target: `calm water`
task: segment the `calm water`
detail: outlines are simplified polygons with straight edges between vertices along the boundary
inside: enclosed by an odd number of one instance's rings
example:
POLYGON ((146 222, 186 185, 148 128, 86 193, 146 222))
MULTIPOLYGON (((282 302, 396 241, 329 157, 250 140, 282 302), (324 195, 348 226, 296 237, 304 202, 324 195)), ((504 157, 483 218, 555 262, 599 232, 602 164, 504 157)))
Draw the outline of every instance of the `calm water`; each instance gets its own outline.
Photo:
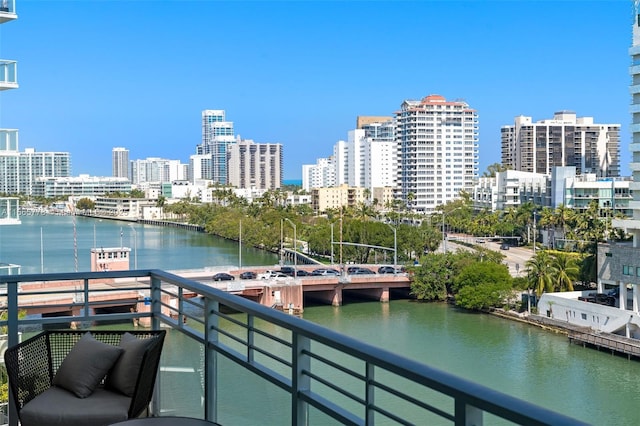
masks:
MULTIPOLYGON (((308 306, 303 314, 306 319, 498 390, 596 425, 640 425, 640 362, 569 344, 566 337, 525 325, 484 315, 462 312, 442 304, 423 304, 399 299, 386 305, 376 302, 350 303, 338 308, 329 306, 308 306)), ((23 225, 0 227, 0 261, 21 264, 23 273, 40 273, 42 252, 45 272, 69 271, 75 268, 73 220, 69 217, 22 217, 23 225)), ((216 266, 234 266, 238 264, 238 244, 198 233, 171 228, 134 225, 137 233, 138 268, 160 268, 170 270, 195 269, 216 266)), ((230 367, 222 371, 220 381, 230 383, 219 403, 242 401, 247 406, 222 419, 225 424, 247 424, 240 413, 264 410, 271 413, 261 424, 288 424, 277 413, 288 414, 289 410, 276 390, 256 381, 250 394, 233 395, 234 382, 256 380, 230 367)), ((78 271, 89 270, 89 248, 93 246, 95 225, 96 246, 117 247, 122 244, 134 248, 134 235, 127 223, 78 218, 76 225, 78 271)), ((182 387, 178 392, 174 387, 165 405, 179 407, 178 414, 199 405, 199 379, 185 380, 184 374, 167 372, 162 375, 165 385, 182 387)), ((197 366, 200 350, 185 350, 186 341, 172 333, 165 348, 166 363, 178 367, 197 366), (185 358, 185 353, 192 354, 193 359, 185 358)), ((278 259, 273 255, 245 248, 242 255, 244 265, 275 264, 278 259)))

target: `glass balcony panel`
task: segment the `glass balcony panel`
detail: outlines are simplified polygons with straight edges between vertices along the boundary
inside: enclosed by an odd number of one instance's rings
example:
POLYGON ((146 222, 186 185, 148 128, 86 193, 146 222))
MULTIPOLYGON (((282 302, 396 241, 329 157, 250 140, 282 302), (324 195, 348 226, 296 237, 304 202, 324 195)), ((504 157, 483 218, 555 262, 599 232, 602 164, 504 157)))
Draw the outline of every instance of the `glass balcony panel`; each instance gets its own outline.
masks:
POLYGON ((4 90, 18 88, 17 77, 17 61, 0 60, 0 90, 4 90))
POLYGON ((13 20, 17 18, 15 11, 15 0, 2 0, 0 3, 0 24, 9 21, 13 20))

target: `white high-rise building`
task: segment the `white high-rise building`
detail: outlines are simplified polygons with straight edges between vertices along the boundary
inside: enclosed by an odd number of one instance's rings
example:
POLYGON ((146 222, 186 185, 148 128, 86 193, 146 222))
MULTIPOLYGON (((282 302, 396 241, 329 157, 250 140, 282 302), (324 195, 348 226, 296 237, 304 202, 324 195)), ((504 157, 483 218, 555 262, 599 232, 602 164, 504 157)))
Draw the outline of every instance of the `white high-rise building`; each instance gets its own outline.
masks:
POLYGON ((211 163, 212 163, 210 154, 196 154, 190 156, 189 161, 189 172, 188 179, 191 184, 195 184, 196 181, 205 180, 210 180, 210 176, 212 175, 211 168, 211 163))
POLYGON ((367 123, 360 128, 349 131, 347 141, 339 141, 334 145, 333 154, 335 169, 336 182, 334 186, 345 185, 369 189, 372 194, 374 188, 395 187, 397 180, 397 143, 394 136, 394 124, 391 120, 383 123, 376 122, 367 123))
POLYGON ((337 186, 336 181, 336 167, 334 161, 334 157, 330 157, 326 158, 318 158, 315 165, 302 165, 302 189, 310 193, 313 188, 324 188, 337 186))
MULTIPOLYGON (((14 176, 12 180, 15 184, 15 189, 17 190, 17 178, 16 174, 18 159, 18 130, 3 128, 2 116, 0 114, 0 182, 5 181, 7 176, 14 176)), ((17 62, 13 60, 0 59, 0 91, 14 89, 18 89, 17 72, 17 62)), ((2 197, 0 200, 0 225, 15 224, 19 224, 20 220, 18 214, 19 199, 16 197, 2 197)), ((4 0, 3 6, 0 10, 0 24, 4 24, 17 19, 15 4, 15 0, 4 0)), ((0 188, 0 192, 7 193, 16 193, 17 191, 8 191, 0 188)))
POLYGON ((438 206, 458 198, 462 191, 472 192, 478 173, 478 113, 463 101, 447 101, 444 97, 437 95, 430 95, 419 101, 407 100, 403 102, 400 109, 396 114, 396 136, 399 152, 398 188, 401 199, 415 212, 430 213, 438 206))
POLYGON ((131 161, 131 169, 132 183, 138 185, 145 183, 167 183, 179 180, 187 180, 188 177, 185 166, 178 160, 171 160, 151 157, 143 160, 141 159, 131 161))
POLYGON ((619 142, 620 124, 597 124, 592 117, 577 117, 575 112, 567 111, 555 112, 553 119, 543 120, 533 123, 531 117, 519 116, 515 118, 513 126, 503 126, 501 130, 502 164, 514 170, 550 175, 553 167, 575 167, 578 174, 594 174, 599 177, 619 177, 619 142))
POLYGON ((129 155, 129 150, 125 148, 121 147, 114 147, 112 150, 112 177, 124 177, 131 180, 130 170, 129 155))
POLYGON ((226 121, 225 110, 204 110, 202 113, 202 143, 196 147, 196 154, 201 155, 205 154, 210 155, 211 161, 211 166, 205 171, 210 171, 210 175, 202 177, 224 185, 227 184, 228 176, 228 146, 236 141, 234 130, 233 122, 226 121))

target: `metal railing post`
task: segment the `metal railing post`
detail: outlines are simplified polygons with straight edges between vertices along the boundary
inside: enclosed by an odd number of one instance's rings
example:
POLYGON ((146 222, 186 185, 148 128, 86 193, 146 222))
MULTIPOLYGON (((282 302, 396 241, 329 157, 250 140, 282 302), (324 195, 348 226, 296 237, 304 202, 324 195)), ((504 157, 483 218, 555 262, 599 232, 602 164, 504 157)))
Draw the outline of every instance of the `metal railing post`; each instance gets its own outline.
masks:
POLYGON ((292 424, 301 426, 308 425, 308 405, 300 397, 300 393, 311 391, 311 385, 309 376, 303 373, 309 371, 311 363, 310 358, 308 354, 310 350, 310 339, 294 331, 292 338, 292 385, 291 394, 292 424))
POLYGON ((217 402, 217 371, 218 367, 217 358, 217 353, 214 348, 218 345, 219 336, 218 335, 219 319, 217 314, 220 308, 219 302, 206 297, 205 302, 204 353, 204 409, 205 419, 213 422, 217 422, 218 413, 217 410, 218 406, 217 402))
MULTIPOLYGON (((8 347, 11 347, 19 343, 18 334, 18 282, 7 282, 7 331, 8 347)), ((16 404, 13 396, 11 392, 9 392, 9 402, 8 406, 9 426, 18 426, 18 413, 16 409, 16 404)))

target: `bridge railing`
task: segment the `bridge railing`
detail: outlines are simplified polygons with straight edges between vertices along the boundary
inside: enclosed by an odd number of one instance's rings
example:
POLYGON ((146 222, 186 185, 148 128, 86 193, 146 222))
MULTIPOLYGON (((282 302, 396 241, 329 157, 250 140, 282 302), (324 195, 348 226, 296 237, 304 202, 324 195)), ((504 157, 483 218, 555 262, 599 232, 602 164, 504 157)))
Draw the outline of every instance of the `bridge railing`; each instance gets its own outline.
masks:
MULTIPOLYGON (((124 321, 154 328, 165 327, 169 329, 161 364, 157 396, 152 408, 154 414, 200 417, 223 424, 290 424, 301 425, 334 424, 360 425, 387 424, 430 424, 481 425, 499 418, 517 424, 540 425, 581 424, 580 422, 365 343, 304 320, 194 281, 159 270, 2 276, 0 280, 8 285, 3 305, 7 315, 0 323, 7 330, 9 346, 18 343, 18 333, 33 333, 44 327, 61 326, 93 327, 107 322, 124 321), (115 301, 122 292, 137 292, 139 299, 130 301, 136 307, 119 313, 115 301), (42 314, 21 316, 25 309, 41 309, 42 314), (181 375, 181 380, 172 380, 171 375, 181 375), (189 381, 196 385, 185 389, 189 381)), ((15 413, 10 411, 10 424, 17 424, 15 413)))

